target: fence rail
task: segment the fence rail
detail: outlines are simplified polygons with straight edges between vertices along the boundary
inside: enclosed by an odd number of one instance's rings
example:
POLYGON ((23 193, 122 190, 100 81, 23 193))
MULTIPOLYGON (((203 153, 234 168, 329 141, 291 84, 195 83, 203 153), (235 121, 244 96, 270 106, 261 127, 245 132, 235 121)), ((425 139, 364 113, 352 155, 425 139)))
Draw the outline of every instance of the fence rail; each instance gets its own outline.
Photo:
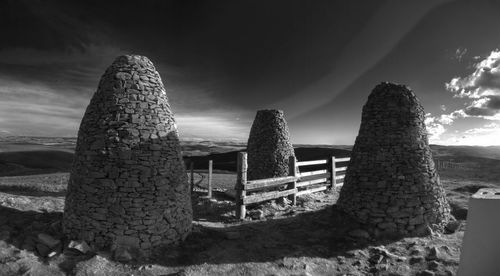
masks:
POLYGON ((240 219, 245 218, 246 212, 246 205, 283 197, 288 197, 294 206, 296 203, 296 197, 306 194, 322 191, 329 189, 336 189, 342 186, 343 182, 337 182, 344 179, 344 175, 337 175, 337 173, 343 173, 348 169, 346 165, 340 167, 336 167, 336 163, 341 163, 348 162, 351 158, 338 158, 332 157, 328 159, 305 161, 297 162, 293 155, 289 160, 289 175, 282 177, 254 180, 247 180, 247 170, 248 168, 246 152, 239 152, 237 162, 237 182, 235 187, 236 191, 236 216, 240 219), (325 165, 325 168, 311 171, 298 172, 300 167, 312 166, 325 165))
POLYGON ((456 169, 469 171, 472 170, 477 169, 477 165, 464 162, 459 162, 444 160, 436 160, 434 161, 436 169, 441 170, 456 169))

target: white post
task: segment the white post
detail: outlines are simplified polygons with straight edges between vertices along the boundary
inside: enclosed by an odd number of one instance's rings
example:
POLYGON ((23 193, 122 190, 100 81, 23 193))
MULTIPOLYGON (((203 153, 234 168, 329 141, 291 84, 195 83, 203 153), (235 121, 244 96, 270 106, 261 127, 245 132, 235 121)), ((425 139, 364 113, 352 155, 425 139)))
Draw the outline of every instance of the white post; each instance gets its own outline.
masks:
MULTIPOLYGON (((289 159, 289 176, 292 176, 297 177, 297 169, 295 156, 290 156, 289 159)), ((296 205, 296 193, 295 193, 288 196, 289 200, 291 200, 292 205, 296 205)), ((287 189, 295 189, 296 187, 296 180, 292 181, 287 187, 287 189)))
POLYGON ((208 198, 212 198, 212 173, 213 161, 211 160, 209 160, 208 177, 208 198))
POLYGON ((194 163, 191 159, 190 164, 190 181, 191 189, 191 193, 193 193, 194 189, 194 163))
POLYGON ((332 156, 331 159, 331 187, 332 191, 336 190, 336 163, 335 156, 332 156))
POLYGON ((237 173, 236 196, 236 203, 237 207, 236 212, 236 217, 240 219, 244 219, 246 215, 246 207, 243 200, 246 195, 245 187, 247 180, 247 152, 239 152, 237 162, 237 173))

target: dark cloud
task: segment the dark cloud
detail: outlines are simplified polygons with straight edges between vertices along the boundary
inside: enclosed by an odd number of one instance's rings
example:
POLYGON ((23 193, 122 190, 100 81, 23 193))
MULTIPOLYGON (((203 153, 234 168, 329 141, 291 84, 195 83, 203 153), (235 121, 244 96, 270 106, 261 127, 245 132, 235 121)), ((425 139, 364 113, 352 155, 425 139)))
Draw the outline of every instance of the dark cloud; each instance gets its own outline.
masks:
POLYGON ((500 114, 500 96, 485 96, 475 101, 464 110, 467 115, 472 116, 495 119, 494 115, 500 114))
POLYGON ((500 59, 497 59, 492 63, 490 68, 482 68, 480 72, 474 82, 476 88, 481 87, 481 89, 493 89, 497 90, 500 89, 500 59))
POLYGON ((492 94, 500 94, 500 51, 497 50, 493 51, 486 57, 474 66, 474 72, 464 77, 455 77, 448 83, 446 83, 446 88, 458 96, 466 98, 475 98, 488 96, 492 94))
POLYGON ((468 107, 465 109, 465 113, 470 116, 482 116, 480 117, 489 116, 493 116, 499 112, 497 110, 493 110, 488 108, 478 107, 470 106, 472 107, 468 107))
POLYGON ((0 22, 1 29, 11 40, 2 42, 0 49, 16 47, 32 47, 43 50, 72 51, 86 51, 90 45, 117 47, 124 52, 148 55, 158 65, 164 64, 175 67, 180 71, 188 71, 197 77, 190 82, 207 82, 222 76, 227 76, 224 87, 219 87, 213 96, 221 101, 247 108, 276 101, 299 90, 329 72, 334 64, 334 60, 345 45, 363 28, 373 12, 383 1, 296 1, 115 1, 31 1, 7 1, 4 17, 0 22))
POLYGON ((486 104, 486 107, 490 109, 497 110, 500 112, 500 96, 487 96, 488 100, 486 104))
MULTIPOLYGON (((76 135, 79 119, 97 86, 100 76, 117 55, 130 53, 146 55, 153 61, 161 75, 174 110, 178 118, 179 129, 184 133, 207 136, 211 131, 245 139, 256 109, 268 107, 284 108, 288 115, 303 107, 307 118, 289 122, 297 142, 321 142, 352 143, 359 123, 360 110, 366 95, 375 84, 383 80, 391 80, 408 84, 416 89, 426 106, 449 104, 431 93, 442 90, 442 81, 463 73, 442 57, 444 51, 454 51, 463 45, 469 49, 462 59, 477 52, 468 46, 474 44, 492 50, 490 41, 498 42, 495 36, 499 9, 489 2, 447 1, 403 3, 396 1, 327 0, 223 1, 119 1, 8 0, 0 2, 0 30, 4 38, 0 42, 0 131, 46 135, 76 135), (310 104, 315 101, 325 105, 320 108, 310 104), (340 129, 332 139, 332 130, 340 129), (286 105, 289 98, 294 104, 286 105), (445 8, 438 5, 449 3, 445 8)), ((494 70, 475 80, 484 88, 496 85, 494 70)), ((494 109, 499 105, 496 99, 491 99, 488 106, 475 106, 468 112, 481 114, 481 108, 494 109)))

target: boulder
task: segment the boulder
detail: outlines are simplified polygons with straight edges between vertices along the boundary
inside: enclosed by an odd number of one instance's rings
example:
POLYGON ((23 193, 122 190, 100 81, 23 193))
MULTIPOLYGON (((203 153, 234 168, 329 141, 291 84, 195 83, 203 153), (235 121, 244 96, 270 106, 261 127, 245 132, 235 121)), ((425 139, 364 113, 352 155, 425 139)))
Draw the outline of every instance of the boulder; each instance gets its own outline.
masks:
POLYGON ((48 246, 42 243, 37 243, 36 245, 36 249, 39 255, 43 257, 47 257, 52 251, 48 246))
POLYGON ((49 235, 44 233, 41 233, 37 235, 38 239, 38 240, 49 248, 53 249, 54 248, 60 244, 60 240, 56 239, 49 235))
POLYGON ((91 251, 91 249, 85 241, 76 241, 72 240, 68 245, 68 248, 71 248, 76 250, 84 254, 85 254, 91 251))

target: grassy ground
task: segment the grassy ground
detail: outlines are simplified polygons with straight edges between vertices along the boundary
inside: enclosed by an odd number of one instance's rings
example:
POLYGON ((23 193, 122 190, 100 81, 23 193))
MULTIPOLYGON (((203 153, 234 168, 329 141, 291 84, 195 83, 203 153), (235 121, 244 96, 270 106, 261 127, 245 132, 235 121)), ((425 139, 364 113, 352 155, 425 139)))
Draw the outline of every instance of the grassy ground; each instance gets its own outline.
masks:
MULTIPOLYGON (((360 226, 344 216, 334 207, 338 194, 334 192, 325 193, 321 192, 299 198, 297 206, 291 206, 285 202, 272 201, 261 205, 255 205, 248 208, 249 217, 242 222, 234 218, 235 203, 222 192, 234 187, 237 175, 217 170, 213 175, 214 199, 205 198, 208 180, 206 170, 196 170, 194 176, 196 186, 192 199, 194 213, 193 232, 181 246, 164 251, 152 260, 131 264, 121 264, 111 261, 105 253, 95 255, 73 255, 60 252, 51 258, 40 257, 38 249, 34 245, 38 233, 47 233, 58 239, 63 239, 60 226, 68 177, 68 173, 58 173, 0 177, 0 275, 215 275, 416 275, 425 270, 433 270, 436 275, 453 275, 457 269, 467 213, 467 205, 470 195, 483 187, 497 187, 500 183, 499 160, 496 153, 463 148, 442 147, 434 147, 435 157, 448 162, 470 162, 472 170, 444 169, 439 171, 454 216, 461 221, 458 232, 447 234, 436 234, 421 238, 412 237, 400 239, 382 238, 360 238, 350 233, 360 226), (256 214, 263 214, 261 219, 251 219, 256 214), (438 251, 437 257, 432 255, 432 251, 438 251)), ((19 170, 31 170, 33 165, 40 171, 46 171, 42 162, 8 153, 9 162, 0 163, 0 171, 9 172, 11 166, 20 166, 19 170)), ((184 146, 196 153, 212 152, 196 143, 189 143, 184 146)), ((218 145, 217 152, 224 154, 231 149, 232 145, 218 145)), ((62 160, 57 166, 68 166, 65 153, 57 156, 62 160)), ((31 148, 32 152, 23 154, 36 154, 36 148, 31 148)), ((36 143, 48 142, 42 139, 36 143)))
POLYGON ((15 194, 34 195, 41 195, 43 194, 48 195, 61 196, 65 195, 69 177, 69 173, 55 173, 53 174, 32 175, 24 176, 0 177, 0 192, 6 192, 15 194))
MULTIPOLYGON (((336 193, 318 193, 298 198, 297 207, 272 201, 262 205, 249 207, 249 214, 262 211, 263 219, 238 221, 234 217, 235 203, 223 195, 222 191, 234 187, 235 175, 228 173, 216 173, 213 177, 215 199, 204 199, 207 176, 204 171, 196 171, 194 180, 197 186, 193 195, 194 225, 193 234, 179 247, 167 250, 150 261, 125 265, 110 261, 106 254, 75 256, 59 254, 51 258, 39 258, 37 249, 25 245, 30 240, 36 239, 37 233, 44 232, 61 239, 60 222, 64 205, 64 195, 68 174, 63 173, 29 176, 0 178, 0 221, 7 221, 0 226, 0 235, 8 230, 9 236, 0 242, 0 275, 64 275, 290 275, 414 275, 432 267, 438 275, 453 275, 458 267, 461 241, 463 237, 464 221, 458 232, 446 235, 438 234, 423 238, 385 239, 359 238, 349 233, 359 226, 335 209, 336 193), (438 250, 439 256, 431 256, 432 250, 438 250)), ((466 210, 468 197, 479 188, 485 186, 495 186, 497 183, 441 177, 451 203, 466 210)))

